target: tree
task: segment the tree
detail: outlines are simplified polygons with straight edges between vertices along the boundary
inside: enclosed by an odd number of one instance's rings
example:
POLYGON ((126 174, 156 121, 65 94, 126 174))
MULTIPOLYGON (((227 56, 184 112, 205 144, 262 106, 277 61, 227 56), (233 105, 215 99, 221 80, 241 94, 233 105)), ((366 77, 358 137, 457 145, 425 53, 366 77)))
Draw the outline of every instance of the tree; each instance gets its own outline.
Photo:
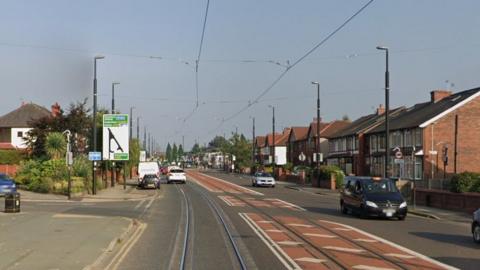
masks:
POLYGON ((50 158, 55 159, 61 159, 66 152, 66 140, 63 134, 59 132, 52 132, 47 135, 45 142, 45 147, 46 151, 50 157, 50 158))
POLYGON ((178 149, 176 143, 174 143, 172 150, 172 160, 176 162, 177 162, 178 158, 178 149))
POLYGON ((134 138, 132 138, 129 143, 129 159, 128 164, 129 168, 130 173, 132 168, 138 164, 140 160, 139 158, 140 156, 140 144, 138 139, 134 138))
POLYGON ((180 144, 178 148, 178 155, 179 159, 182 159, 184 155, 184 152, 182 144, 180 144))
POLYGON ((209 148, 221 149, 224 145, 228 143, 228 141, 222 136, 217 136, 211 141, 208 143, 209 148))
POLYGON ((170 143, 168 143, 166 149, 166 158, 168 162, 171 162, 172 160, 172 149, 170 143))
POLYGON ((195 143, 192 148, 191 151, 192 154, 195 155, 199 154, 201 151, 200 147, 199 147, 198 143, 195 143))

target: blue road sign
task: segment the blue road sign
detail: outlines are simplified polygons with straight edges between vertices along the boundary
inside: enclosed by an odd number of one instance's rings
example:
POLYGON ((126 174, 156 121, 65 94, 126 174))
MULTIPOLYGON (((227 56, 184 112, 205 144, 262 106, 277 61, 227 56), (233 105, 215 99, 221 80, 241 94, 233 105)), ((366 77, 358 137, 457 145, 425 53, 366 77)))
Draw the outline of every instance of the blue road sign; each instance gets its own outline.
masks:
POLYGON ((101 160, 101 152, 89 152, 88 157, 89 160, 92 161, 97 161, 101 160))

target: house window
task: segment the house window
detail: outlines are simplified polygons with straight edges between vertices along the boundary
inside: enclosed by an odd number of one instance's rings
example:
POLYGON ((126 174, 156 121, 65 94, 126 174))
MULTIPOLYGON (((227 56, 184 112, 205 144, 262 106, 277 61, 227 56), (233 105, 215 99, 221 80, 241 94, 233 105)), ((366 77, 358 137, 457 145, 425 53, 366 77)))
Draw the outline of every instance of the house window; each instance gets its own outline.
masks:
POLYGON ((418 128, 414 130, 415 134, 415 146, 421 146, 423 145, 422 138, 422 129, 418 128))
POLYGON ((378 139, 378 143, 379 145, 378 149, 384 151, 385 149, 385 135, 379 135, 378 139))
POLYGON ((372 135, 370 138, 370 150, 371 150, 370 152, 372 153, 377 151, 377 137, 376 135, 372 135))
POLYGON ((404 134, 405 138, 405 146, 408 147, 412 146, 412 134, 411 130, 406 130, 404 134))
POLYGON ((23 132, 22 131, 18 131, 17 133, 17 137, 22 138, 23 138, 23 132))

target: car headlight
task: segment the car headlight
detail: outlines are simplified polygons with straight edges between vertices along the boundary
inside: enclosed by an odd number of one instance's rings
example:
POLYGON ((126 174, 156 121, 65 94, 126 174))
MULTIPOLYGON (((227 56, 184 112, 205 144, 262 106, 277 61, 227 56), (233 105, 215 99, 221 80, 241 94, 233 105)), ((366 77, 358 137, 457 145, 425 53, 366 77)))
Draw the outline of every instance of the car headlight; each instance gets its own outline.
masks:
POLYGON ((374 208, 378 208, 378 207, 375 203, 370 201, 366 201, 366 205, 374 208))
POLYGON ((399 206, 399 208, 403 208, 407 207, 407 203, 406 202, 402 202, 399 206))
POLYGON ((16 184, 14 184, 13 183, 12 188, 16 188, 16 184))

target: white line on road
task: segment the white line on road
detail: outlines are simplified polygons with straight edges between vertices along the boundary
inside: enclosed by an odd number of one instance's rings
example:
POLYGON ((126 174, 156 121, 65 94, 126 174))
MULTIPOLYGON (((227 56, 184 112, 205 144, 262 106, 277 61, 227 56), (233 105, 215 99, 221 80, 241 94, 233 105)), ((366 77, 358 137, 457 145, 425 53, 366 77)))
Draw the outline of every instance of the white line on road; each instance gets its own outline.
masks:
POLYGON ((239 213, 240 217, 245 220, 245 221, 250 227, 265 244, 279 260, 288 270, 294 270, 303 269, 299 265, 286 254, 263 230, 245 213, 239 213))
POLYGON ((271 199, 271 201, 278 201, 285 204, 289 206, 297 209, 301 211, 305 211, 307 210, 299 206, 285 201, 280 199, 271 199))
POLYGON ((332 250, 348 252, 355 253, 361 253, 366 251, 364 250, 358 249, 348 248, 333 246, 324 246, 323 248, 325 249, 332 250))
POLYGON ((155 197, 151 199, 150 199, 149 203, 145 206, 145 210, 146 209, 150 208, 155 199, 155 197))
POLYGON ((142 200, 136 205, 134 209, 136 210, 137 209, 141 207, 141 205, 147 200, 143 199, 145 200, 142 200))
POLYGON ((291 223, 290 224, 286 224, 287 226, 298 227, 311 228, 315 227, 314 226, 306 224, 301 224, 291 223))
POLYGON ((131 237, 119 251, 112 260, 105 268, 105 270, 113 270, 117 269, 120 264, 129 252, 139 239, 145 230, 147 226, 147 224, 141 223, 140 224, 138 228, 131 237))
POLYGON ((297 261, 313 263, 318 263, 316 264, 327 262, 327 260, 320 259, 309 257, 301 257, 303 258, 298 258, 294 260, 297 261))
POLYGON ((370 266, 362 265, 357 265, 353 266, 353 269, 366 270, 395 270, 391 268, 386 268, 370 266))
POLYGON ((316 237, 325 238, 336 238, 338 237, 334 235, 324 234, 308 233, 303 233, 303 235, 308 236, 316 237))

